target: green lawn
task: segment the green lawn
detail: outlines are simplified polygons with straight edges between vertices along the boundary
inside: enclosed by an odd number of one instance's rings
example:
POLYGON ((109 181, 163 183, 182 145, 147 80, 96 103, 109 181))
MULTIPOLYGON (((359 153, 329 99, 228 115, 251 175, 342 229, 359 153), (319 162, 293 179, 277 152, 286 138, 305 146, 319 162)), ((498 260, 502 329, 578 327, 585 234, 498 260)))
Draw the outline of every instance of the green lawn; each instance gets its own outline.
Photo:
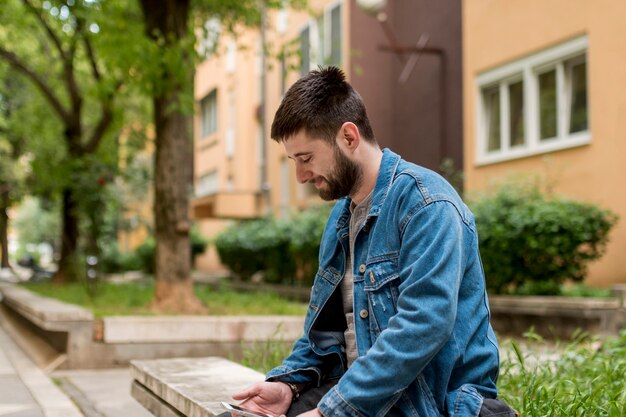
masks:
MULTIPOLYGON (((98 287, 97 294, 94 298, 90 298, 83 284, 77 283, 59 286, 49 282, 44 283, 26 283, 22 285, 32 291, 47 297, 54 298, 65 302, 82 306, 92 311, 96 317, 116 315, 152 315, 149 306, 154 290, 153 282, 116 284, 103 281, 98 287)), ((195 284, 195 291, 198 296, 207 306, 210 315, 292 315, 305 316, 307 304, 287 300, 274 294, 265 292, 245 293, 238 293, 229 289, 225 286, 215 289, 207 285, 195 284)))

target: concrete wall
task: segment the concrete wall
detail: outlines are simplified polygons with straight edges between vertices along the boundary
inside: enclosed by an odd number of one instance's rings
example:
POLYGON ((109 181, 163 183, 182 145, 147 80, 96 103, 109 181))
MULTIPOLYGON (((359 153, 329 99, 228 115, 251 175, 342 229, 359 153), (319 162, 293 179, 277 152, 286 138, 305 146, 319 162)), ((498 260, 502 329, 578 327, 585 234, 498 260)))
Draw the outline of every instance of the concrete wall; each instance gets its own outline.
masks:
POLYGON ((623 255, 626 244, 626 195, 623 191, 623 180, 626 173, 622 159, 626 151, 626 124, 623 119, 626 112, 626 31, 624 24, 626 17, 626 3, 619 0, 607 0, 596 2, 581 0, 566 0, 538 1, 513 0, 502 2, 483 0, 463 1, 464 99, 464 117, 466 189, 471 191, 488 189, 493 181, 515 172, 538 173, 544 176, 557 194, 594 203, 620 214, 621 220, 610 236, 611 240, 606 256, 591 266, 587 282, 592 285, 607 286, 613 283, 626 282, 626 259, 623 255), (581 35, 587 35, 589 43, 587 57, 589 111, 591 142, 585 146, 504 162, 480 166, 476 165, 477 76, 485 71, 516 60, 581 35))

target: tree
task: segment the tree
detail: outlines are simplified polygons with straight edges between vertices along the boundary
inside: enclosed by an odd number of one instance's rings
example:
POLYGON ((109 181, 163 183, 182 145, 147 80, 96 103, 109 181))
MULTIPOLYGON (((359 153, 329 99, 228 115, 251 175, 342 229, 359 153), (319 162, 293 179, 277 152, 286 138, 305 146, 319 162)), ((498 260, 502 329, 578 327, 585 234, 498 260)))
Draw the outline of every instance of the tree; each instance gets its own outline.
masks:
POLYGON ((90 156, 95 155, 103 140, 114 125, 116 113, 115 99, 122 87, 122 76, 128 73, 128 55, 123 52, 132 53, 131 48, 119 48, 121 38, 115 36, 132 34, 132 25, 123 29, 112 26, 123 24, 119 13, 121 3, 113 1, 49 0, 41 2, 34 0, 8 0, 4 5, 0 23, 4 26, 0 36, 0 57, 29 80, 45 99, 51 112, 59 122, 62 139, 59 144, 62 149, 61 165, 57 168, 66 174, 62 178, 58 176, 62 206, 62 225, 61 252, 55 281, 63 282, 77 279, 79 268, 78 253, 79 231, 79 190, 70 169, 89 169, 90 156), (107 36, 101 36, 100 30, 107 28, 107 36))
POLYGON ((155 275, 156 279, 155 299, 153 305, 155 309, 188 312, 204 311, 203 307, 193 293, 190 274, 191 266, 188 208, 189 202, 188 195, 191 185, 193 91, 196 32, 208 18, 218 18, 224 28, 232 30, 239 24, 254 25, 259 23, 264 7, 280 7, 284 2, 276 0, 245 0, 237 1, 215 0, 140 0, 145 26, 145 33, 150 42, 149 48, 151 69, 143 68, 151 76, 149 85, 152 95, 156 133, 156 147, 154 176, 155 190, 155 233, 157 242, 155 275))

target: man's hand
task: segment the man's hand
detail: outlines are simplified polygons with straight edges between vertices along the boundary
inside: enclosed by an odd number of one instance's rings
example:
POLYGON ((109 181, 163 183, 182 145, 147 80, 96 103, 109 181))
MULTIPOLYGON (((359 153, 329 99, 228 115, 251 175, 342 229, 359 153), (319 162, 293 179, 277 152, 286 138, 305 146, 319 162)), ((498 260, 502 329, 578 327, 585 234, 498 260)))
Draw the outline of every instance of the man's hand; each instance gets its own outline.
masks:
POLYGON ((285 384, 278 382, 262 382, 252 386, 244 391, 237 393, 231 397, 235 400, 245 400, 240 406, 268 414, 276 416, 284 415, 290 407, 292 399, 292 393, 289 387, 285 384))

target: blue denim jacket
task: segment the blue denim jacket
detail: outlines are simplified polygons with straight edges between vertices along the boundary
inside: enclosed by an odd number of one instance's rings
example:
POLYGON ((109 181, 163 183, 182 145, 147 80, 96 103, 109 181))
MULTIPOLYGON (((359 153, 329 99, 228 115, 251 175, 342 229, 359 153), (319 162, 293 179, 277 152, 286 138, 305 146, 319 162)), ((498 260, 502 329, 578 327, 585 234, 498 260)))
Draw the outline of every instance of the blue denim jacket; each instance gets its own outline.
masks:
POLYGON ((304 326, 304 336, 296 342, 292 352, 281 365, 268 373, 267 379, 319 385, 327 379, 341 379, 321 400, 318 407, 324 416, 392 416, 449 417, 478 416, 483 398, 495 398, 499 363, 497 342, 489 321, 489 310, 473 215, 450 185, 436 173, 405 161, 391 151, 385 149, 367 221, 356 237, 354 252, 354 311, 358 358, 347 370, 343 334, 346 324, 342 308, 339 284, 344 275, 348 250, 349 199, 345 198, 337 202, 328 220, 321 243, 319 265, 304 326))

